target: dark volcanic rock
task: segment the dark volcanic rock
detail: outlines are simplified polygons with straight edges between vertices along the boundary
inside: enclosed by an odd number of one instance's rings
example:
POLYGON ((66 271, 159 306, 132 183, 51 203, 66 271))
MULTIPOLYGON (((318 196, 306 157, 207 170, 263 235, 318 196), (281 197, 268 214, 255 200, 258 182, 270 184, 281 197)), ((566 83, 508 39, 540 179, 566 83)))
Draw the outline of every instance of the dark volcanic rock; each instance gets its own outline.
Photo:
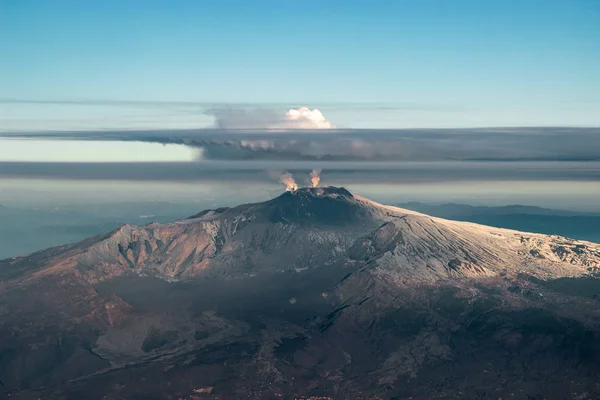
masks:
POLYGON ((352 194, 343 188, 325 187, 327 188, 304 188, 294 191, 289 191, 265 204, 265 212, 270 222, 293 223, 306 226, 317 227, 323 225, 337 225, 341 226, 354 224, 368 217, 364 209, 354 198, 352 194))

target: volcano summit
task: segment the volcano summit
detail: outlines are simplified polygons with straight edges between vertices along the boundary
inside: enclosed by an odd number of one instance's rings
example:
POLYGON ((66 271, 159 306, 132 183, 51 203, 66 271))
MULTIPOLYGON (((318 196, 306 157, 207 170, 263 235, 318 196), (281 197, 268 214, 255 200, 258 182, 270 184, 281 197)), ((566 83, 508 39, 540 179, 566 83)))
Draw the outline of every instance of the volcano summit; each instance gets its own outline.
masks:
POLYGON ((170 224, 124 225, 109 233, 71 244, 0 262, 0 390, 16 399, 122 399, 182 398, 186 399, 281 398, 314 397, 344 399, 403 398, 424 399, 447 398, 599 398, 600 369, 600 283, 596 277, 600 269, 600 244, 446 220, 369 201, 340 187, 294 189, 266 202, 205 211, 170 224))

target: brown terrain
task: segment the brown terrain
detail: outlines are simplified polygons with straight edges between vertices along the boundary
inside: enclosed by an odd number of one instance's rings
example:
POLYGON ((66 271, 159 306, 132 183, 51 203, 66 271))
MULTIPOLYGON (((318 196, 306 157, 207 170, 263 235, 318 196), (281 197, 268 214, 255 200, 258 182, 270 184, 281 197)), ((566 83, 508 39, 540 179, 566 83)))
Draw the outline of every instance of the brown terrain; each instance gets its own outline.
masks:
POLYGON ((600 245, 561 237, 521 232, 441 219, 376 203, 354 195, 342 188, 327 187, 293 190, 267 202, 205 211, 190 218, 163 225, 123 226, 106 235, 0 262, 0 397, 15 399, 334 399, 600 399, 600 333, 600 245))

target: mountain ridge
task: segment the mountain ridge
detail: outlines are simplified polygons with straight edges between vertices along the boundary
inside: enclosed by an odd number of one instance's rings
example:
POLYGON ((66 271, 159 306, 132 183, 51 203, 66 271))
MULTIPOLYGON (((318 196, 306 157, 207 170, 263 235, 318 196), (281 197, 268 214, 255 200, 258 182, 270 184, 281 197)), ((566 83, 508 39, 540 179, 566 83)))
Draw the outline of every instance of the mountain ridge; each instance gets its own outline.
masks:
MULTIPOLYGON (((242 262, 256 264, 260 259, 252 260, 242 251, 263 257, 259 250, 274 251, 264 246, 267 242, 279 249, 286 247, 295 258, 286 262, 301 264, 305 261, 299 251, 293 251, 294 244, 306 251, 313 241, 341 244, 348 248, 352 247, 351 241, 374 234, 385 224, 397 237, 419 230, 409 251, 415 259, 426 258, 431 254, 438 256, 441 248, 433 249, 423 245, 425 236, 436 245, 448 242, 451 235, 460 245, 448 253, 457 252, 463 256, 451 259, 454 266, 474 266, 468 251, 459 246, 470 247, 470 253, 477 253, 477 248, 486 249, 480 256, 480 262, 494 263, 494 258, 486 258, 483 253, 492 253, 489 242, 498 242, 493 245, 506 247, 508 260, 517 252, 527 251, 538 261, 562 262, 566 260, 573 266, 579 264, 587 268, 599 268, 600 262, 594 260, 600 253, 598 247, 588 242, 572 240, 555 236, 547 236, 442 219, 412 211, 383 205, 352 194, 344 188, 307 188, 285 193, 273 200, 214 210, 206 210, 193 217, 162 225, 153 223, 142 226, 122 225, 111 232, 74 244, 46 250, 52 256, 49 263, 55 263, 50 270, 42 270, 39 274, 56 273, 74 268, 77 275, 92 282, 113 277, 129 271, 140 273, 154 273, 168 280, 192 279, 213 264, 233 266, 242 262), (520 244, 502 245, 505 240, 514 241, 517 236, 520 244), (286 246, 286 241, 291 241, 292 246, 286 246), (352 231, 344 228, 353 225, 352 231)), ((13 265, 32 258, 27 256, 11 260, 13 265)), ((573 268, 569 276, 588 273, 573 268)), ((492 273, 488 268, 481 266, 475 269, 492 273)), ((332 254, 321 254, 325 262, 332 254)), ((402 255, 402 263, 408 263, 406 256, 402 255)), ((446 260, 444 268, 449 267, 450 260, 446 260)), ((536 271, 527 271, 534 276, 536 271)))

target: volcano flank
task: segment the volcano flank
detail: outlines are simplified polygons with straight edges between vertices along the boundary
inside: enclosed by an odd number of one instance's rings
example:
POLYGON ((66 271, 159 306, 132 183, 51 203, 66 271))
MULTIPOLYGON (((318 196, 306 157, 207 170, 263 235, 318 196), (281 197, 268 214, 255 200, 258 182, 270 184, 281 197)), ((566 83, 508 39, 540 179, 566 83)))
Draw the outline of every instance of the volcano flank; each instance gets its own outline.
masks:
POLYGON ((0 261, 0 395, 14 399, 233 399, 310 398, 361 399, 600 398, 600 322, 600 244, 447 220, 370 201, 339 187, 295 189, 265 202, 203 211, 193 216, 167 224, 123 225, 111 232, 76 243, 44 250, 22 257, 0 261))

